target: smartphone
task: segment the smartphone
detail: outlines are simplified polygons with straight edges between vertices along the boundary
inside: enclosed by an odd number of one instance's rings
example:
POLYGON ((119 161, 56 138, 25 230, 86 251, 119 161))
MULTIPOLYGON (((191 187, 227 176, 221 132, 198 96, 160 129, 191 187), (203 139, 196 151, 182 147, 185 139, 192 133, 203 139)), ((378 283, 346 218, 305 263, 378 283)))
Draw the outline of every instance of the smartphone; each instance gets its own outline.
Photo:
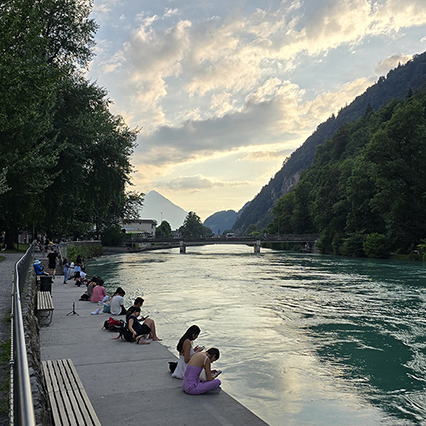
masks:
POLYGON ((215 378, 221 374, 223 372, 220 370, 219 369, 216 373, 215 378))

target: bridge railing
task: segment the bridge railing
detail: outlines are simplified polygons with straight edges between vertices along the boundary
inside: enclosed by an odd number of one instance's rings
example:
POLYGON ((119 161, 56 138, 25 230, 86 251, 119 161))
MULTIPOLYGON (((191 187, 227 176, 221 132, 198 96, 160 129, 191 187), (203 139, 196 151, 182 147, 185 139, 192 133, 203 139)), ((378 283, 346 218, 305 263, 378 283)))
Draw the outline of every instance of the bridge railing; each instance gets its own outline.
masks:
POLYGON ((216 235, 211 237, 161 237, 157 236, 155 237, 145 238, 141 236, 134 236, 130 239, 126 240, 126 243, 152 243, 161 242, 174 243, 178 244, 179 241, 192 242, 205 242, 224 241, 253 242, 257 241, 270 242, 314 242, 320 239, 320 235, 314 234, 276 234, 274 235, 261 235, 253 237, 251 236, 246 236, 242 237, 234 236, 216 235))
POLYGON ((10 425, 16 425, 35 426, 35 419, 34 412, 26 347, 22 312, 21 297, 33 255, 34 249, 34 243, 28 249, 24 256, 15 264, 12 288, 11 329, 11 348, 10 371, 10 425))

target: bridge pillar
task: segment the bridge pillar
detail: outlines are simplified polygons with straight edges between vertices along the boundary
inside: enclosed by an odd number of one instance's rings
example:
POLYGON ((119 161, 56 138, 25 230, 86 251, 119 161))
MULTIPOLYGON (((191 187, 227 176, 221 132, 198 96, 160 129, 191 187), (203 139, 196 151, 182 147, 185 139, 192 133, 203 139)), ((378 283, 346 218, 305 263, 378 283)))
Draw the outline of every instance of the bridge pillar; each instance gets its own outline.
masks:
POLYGON ((185 241, 180 241, 180 252, 181 254, 185 254, 186 252, 186 246, 184 242, 185 241))
POLYGON ((260 240, 257 240, 254 245, 254 253, 260 253, 260 244, 261 244, 260 240))

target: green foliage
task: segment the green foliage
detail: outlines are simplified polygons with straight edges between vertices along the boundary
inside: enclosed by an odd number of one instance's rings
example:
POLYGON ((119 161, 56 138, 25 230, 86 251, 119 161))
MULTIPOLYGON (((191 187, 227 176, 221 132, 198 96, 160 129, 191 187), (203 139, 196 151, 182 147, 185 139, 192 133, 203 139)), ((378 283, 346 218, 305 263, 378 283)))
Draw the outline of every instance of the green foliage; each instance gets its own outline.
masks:
POLYGON ((120 246, 123 242, 125 238, 125 234, 119 226, 115 225, 114 225, 104 229, 101 235, 101 239, 102 245, 107 246, 120 246))
POLYGON ((363 248, 366 255, 371 258, 388 258, 390 254, 390 247, 388 238, 385 235, 377 233, 372 233, 367 235, 363 244, 363 248))
POLYGON ((347 256, 364 257, 365 253, 364 247, 366 239, 366 234, 359 232, 357 233, 353 233, 346 236, 342 238, 341 244, 339 245, 338 250, 336 254, 347 256))
POLYGON ((79 254, 83 259, 87 259, 102 255, 103 250, 101 245, 89 244, 77 244, 75 245, 71 244, 68 248, 68 260, 74 262, 79 254))
POLYGON ((168 221, 163 220, 161 224, 156 229, 156 236, 163 237, 169 237, 173 235, 172 231, 171 226, 168 221))
POLYGON ((321 233, 320 252, 353 256, 388 257, 391 249, 408 254, 426 235, 426 167, 426 120, 425 116, 426 92, 417 92, 401 101, 393 101, 375 113, 370 111, 354 123, 344 125, 334 136, 318 148, 313 165, 302 175, 297 187, 280 199, 274 209, 275 218, 268 227, 268 232, 293 233, 321 233))
POLYGON ((95 224, 98 231, 128 216, 133 216, 144 195, 126 191, 132 169, 129 159, 134 149, 137 130, 130 130, 120 117, 114 116, 108 110, 110 102, 106 97, 106 91, 85 79, 82 71, 93 55, 94 37, 97 25, 90 17, 93 2, 76 0, 48 0, 41 2, 26 0, 10 0, 0 5, 0 155, 2 161, 0 172, 0 229, 6 230, 7 245, 12 248, 18 230, 28 229, 48 232, 49 237, 68 235, 79 236, 88 232, 95 224))
POLYGON ((178 229, 182 236, 187 237, 203 238, 207 236, 211 236, 213 233, 211 229, 206 227, 202 225, 200 217, 193 211, 189 212, 184 221, 183 225, 178 229))
POLYGON ((418 246, 417 245, 417 250, 420 256, 422 261, 426 261, 426 240, 422 240, 418 246))

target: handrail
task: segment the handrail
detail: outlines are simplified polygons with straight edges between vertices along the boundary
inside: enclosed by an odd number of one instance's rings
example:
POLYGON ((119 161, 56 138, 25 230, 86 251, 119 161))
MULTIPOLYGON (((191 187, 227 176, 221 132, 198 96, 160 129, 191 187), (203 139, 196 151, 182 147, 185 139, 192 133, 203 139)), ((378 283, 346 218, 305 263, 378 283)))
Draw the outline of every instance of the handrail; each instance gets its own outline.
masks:
POLYGON ((11 359, 10 363, 11 383, 11 390, 10 399, 11 403, 10 418, 10 425, 18 425, 35 426, 35 419, 31 388, 24 329, 22 313, 21 298, 21 294, 27 275, 34 249, 34 243, 28 249, 24 256, 15 264, 14 277, 12 286, 11 337, 11 359))

